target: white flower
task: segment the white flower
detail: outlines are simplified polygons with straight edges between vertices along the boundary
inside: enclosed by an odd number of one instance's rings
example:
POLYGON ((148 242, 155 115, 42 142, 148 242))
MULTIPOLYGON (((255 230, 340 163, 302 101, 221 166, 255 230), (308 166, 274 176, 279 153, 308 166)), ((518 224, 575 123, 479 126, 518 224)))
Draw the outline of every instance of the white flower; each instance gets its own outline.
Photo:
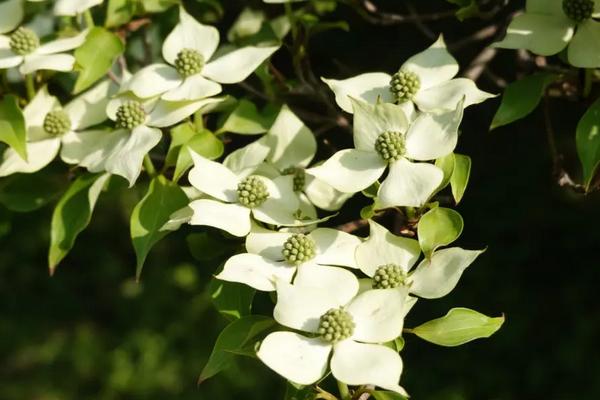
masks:
MULTIPOLYGON (((21 23, 23 19, 24 15, 24 8, 25 0, 6 0, 0 3, 0 35, 11 31, 18 27, 21 23)), ((27 0, 30 2, 40 2, 46 0, 27 0)))
POLYGON ((30 173, 38 171, 50 163, 57 155, 62 143, 68 142, 70 137, 85 134, 85 130, 106 120, 105 109, 110 93, 116 89, 107 81, 103 81, 95 87, 79 96, 62 108, 57 99, 49 94, 46 87, 40 88, 33 99, 23 110, 27 132, 27 148, 28 160, 23 160, 15 151, 10 148, 5 151, 0 166, 0 176, 5 176, 15 173, 30 173))
POLYGON ((194 187, 214 199, 200 199, 192 201, 188 207, 194 211, 189 223, 193 225, 208 225, 224 230, 235 236, 245 236, 251 231, 251 215, 258 221, 273 225, 296 225, 296 220, 293 215, 298 207, 298 201, 293 192, 293 183, 291 177, 283 176, 272 180, 265 177, 246 173, 237 174, 221 164, 207 159, 190 150, 195 166, 190 170, 188 179, 194 187))
POLYGON ((41 44, 37 35, 33 30, 25 27, 20 27, 9 36, 0 35, 0 69, 4 69, 19 66, 19 71, 23 74, 29 74, 38 70, 72 71, 76 59, 70 54, 66 54, 67 51, 75 49, 83 44, 87 35, 88 31, 86 30, 73 37, 57 39, 43 44, 41 44))
POLYGON ((180 22, 167 37, 163 45, 162 51, 163 57, 170 65, 162 64, 152 64, 137 72, 130 83, 129 89, 140 98, 145 98, 161 95, 163 99, 171 101, 194 100, 215 95, 221 92, 221 83, 229 84, 243 81, 266 59, 277 50, 279 46, 260 47, 256 46, 248 46, 233 50, 224 54, 213 60, 213 56, 219 44, 219 33, 216 28, 199 23, 181 7, 180 12, 180 22))
POLYGON ((356 263, 365 274, 373 279, 371 283, 374 288, 407 288, 411 294, 424 298, 431 299, 443 297, 454 289, 464 271, 483 251, 477 250, 466 250, 456 247, 448 248, 435 251, 430 259, 423 259, 411 273, 411 269, 419 258, 420 250, 418 241, 394 235, 382 226, 370 219, 370 237, 356 248, 356 263))
POLYGON ((354 279, 354 275, 350 273, 336 272, 338 266, 357 268, 354 256, 356 248, 361 242, 359 238, 350 234, 330 228, 318 228, 307 234, 276 232, 258 228, 254 228, 246 238, 246 249, 249 253, 237 254, 227 260, 221 273, 216 276, 218 279, 246 284, 258 290, 267 291, 275 290, 275 282, 279 280, 290 282, 298 269, 324 268, 346 277, 344 282, 339 281, 340 285, 345 285, 348 280, 354 279))
POLYGON ((394 289, 368 290, 357 295, 359 287, 356 277, 351 283, 342 281, 342 275, 331 271, 323 274, 320 269, 299 269, 294 285, 283 282, 277 282, 277 303, 274 310, 274 317, 277 322, 292 329, 309 333, 311 337, 293 332, 280 331, 269 334, 263 341, 257 353, 259 359, 276 372, 293 382, 304 385, 313 384, 324 376, 329 366, 333 375, 336 379, 349 385, 374 385, 406 395, 399 382, 403 366, 399 353, 381 344, 393 340, 401 335, 407 298, 406 290, 394 289))
POLYGON ((465 78, 454 78, 458 72, 459 67, 456 61, 448 52, 442 35, 436 42, 426 50, 411 57, 401 66, 398 72, 392 76, 382 72, 366 73, 345 80, 323 79, 335 94, 336 102, 344 111, 352 113, 353 109, 349 97, 353 97, 372 104, 380 99, 385 102, 393 103, 398 101, 411 121, 414 113, 413 101, 421 111, 454 110, 460 101, 465 98, 464 107, 483 102, 487 99, 495 96, 478 89, 473 81, 465 78))
POLYGON ((493 47, 516 49, 527 49, 536 54, 547 56, 557 54, 568 46, 567 58, 572 65, 582 68, 593 68, 600 67, 600 22, 592 18, 600 18, 600 1, 596 0, 527 0, 525 13, 515 16, 509 25, 506 36, 502 41, 495 43, 493 47))
POLYGON ((443 180, 443 172, 437 167, 428 163, 414 163, 408 160, 424 161, 436 159, 452 152, 456 146, 459 126, 463 114, 462 102, 458 103, 456 110, 439 114, 421 113, 408 128, 408 122, 400 106, 388 103, 381 103, 374 105, 351 99, 354 110, 354 141, 355 149, 348 149, 337 152, 322 165, 310 169, 307 171, 341 192, 355 193, 368 187, 378 180, 389 166, 389 173, 378 190, 378 204, 383 208, 395 206, 407 206, 420 207, 426 202, 443 180))
POLYGON ((54 7, 54 14, 58 16, 75 16, 82 13, 87 10, 99 4, 103 3, 103 0, 56 0, 54 7))

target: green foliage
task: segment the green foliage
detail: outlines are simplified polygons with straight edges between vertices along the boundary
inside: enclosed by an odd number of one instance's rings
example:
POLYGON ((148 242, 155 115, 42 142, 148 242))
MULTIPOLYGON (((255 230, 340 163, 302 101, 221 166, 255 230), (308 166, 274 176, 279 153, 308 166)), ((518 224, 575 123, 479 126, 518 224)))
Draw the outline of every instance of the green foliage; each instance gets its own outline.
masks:
POLYGON ((8 209, 17 212, 30 212, 38 209, 44 206, 60 195, 63 190, 62 176, 48 171, 41 171, 37 173, 28 175, 14 175, 6 178, 0 182, 0 203, 8 209))
POLYGON ((454 154, 454 164, 453 171, 451 176, 450 181, 452 192, 454 198, 456 203, 458 204, 462 198, 464 194, 469 180, 471 168, 471 159, 469 156, 458 154, 454 154))
POLYGON ((250 101, 245 99, 241 99, 234 110, 229 115, 219 130, 221 132, 229 132, 241 134, 258 134, 266 132, 273 123, 277 115, 279 110, 270 107, 265 109, 262 113, 258 111, 256 105, 250 101))
POLYGON ((462 232, 464 223, 461 215, 457 212, 451 209, 440 207, 435 207, 422 216, 419 222, 418 227, 419 244, 426 257, 430 257, 431 255, 438 247, 447 245, 453 242, 459 237, 462 232))
POLYGON ((25 120, 22 112, 18 105, 18 101, 16 97, 12 95, 7 95, 0 101, 0 141, 6 143, 16 151, 22 159, 27 160, 26 135, 27 135, 26 131, 25 120))
POLYGON ((586 190, 589 190, 600 164, 600 98, 592 104, 580 120, 577 126, 576 135, 577 150, 583 169, 583 179, 586 190))
POLYGON ((229 319, 238 319, 251 314, 252 304, 256 291, 250 287, 239 283, 222 281, 213 278, 210 282, 210 291, 213 304, 222 315, 229 319))

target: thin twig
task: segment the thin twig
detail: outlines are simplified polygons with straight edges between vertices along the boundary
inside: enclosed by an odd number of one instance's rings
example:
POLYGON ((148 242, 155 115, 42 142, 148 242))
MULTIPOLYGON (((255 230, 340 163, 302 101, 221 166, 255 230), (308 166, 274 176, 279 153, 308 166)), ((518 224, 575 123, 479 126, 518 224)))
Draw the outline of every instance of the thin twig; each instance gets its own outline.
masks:
POLYGON ((411 15, 405 15, 380 11, 376 5, 369 0, 351 0, 346 3, 355 8, 355 10, 363 19, 372 24, 387 26, 408 23, 413 23, 417 21, 435 21, 447 18, 454 17, 455 13, 453 10, 439 12, 427 14, 423 14, 411 13, 411 15))

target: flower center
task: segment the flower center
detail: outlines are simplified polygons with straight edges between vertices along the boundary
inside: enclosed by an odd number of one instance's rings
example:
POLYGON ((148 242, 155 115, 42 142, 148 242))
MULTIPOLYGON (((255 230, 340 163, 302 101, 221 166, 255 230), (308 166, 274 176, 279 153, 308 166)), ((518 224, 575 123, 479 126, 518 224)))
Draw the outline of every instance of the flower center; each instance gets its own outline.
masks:
POLYGON ((181 50, 178 54, 175 61, 175 66, 180 75, 187 77, 199 73, 203 68, 205 64, 204 58, 198 51, 191 49, 187 48, 181 50))
POLYGON ((40 42, 38 37, 34 31, 24 27, 20 27, 10 35, 10 39, 9 44, 12 51, 17 54, 21 55, 25 55, 29 54, 39 47, 40 42))
POLYGON ((238 197, 241 204, 249 208, 254 208, 259 206, 264 203, 269 196, 268 190, 264 182, 259 177, 252 175, 247 177, 239 183, 238 182, 237 191, 238 197))
POLYGON ((43 122, 43 127, 46 132, 51 135, 55 136, 59 136, 64 134, 71 130, 71 122, 69 116, 62 110, 56 110, 48 113, 46 115, 43 122))
POLYGON ((119 128, 128 129, 132 129, 144 123, 146 118, 146 113, 141 103, 137 101, 128 101, 119 107, 116 113, 116 126, 119 128))
POLYGON ((306 178, 304 168, 288 167, 282 171, 282 175, 293 175, 293 190, 296 192, 300 192, 304 190, 306 178))
POLYGON ((588 19, 592 16, 594 9, 594 0, 563 0, 562 7, 564 12, 568 17, 576 22, 582 22, 588 19))
POLYGON ((321 316, 318 331, 317 331, 321 338, 327 342, 332 343, 332 344, 351 337, 354 331, 355 324, 351 315, 341 307, 337 309, 331 309, 321 316))
POLYGON ((401 286, 405 286, 407 283, 407 275, 401 267, 395 264, 387 264, 378 267, 372 279, 372 285, 373 289, 382 289, 395 288, 401 286))
POLYGON ((390 84, 390 90, 397 102, 400 103, 411 100, 420 88, 420 79, 414 72, 406 71, 399 71, 393 75, 390 84))
POLYGON ((299 265, 314 258, 316 254, 316 245, 313 239, 309 236, 302 234, 294 234, 286 240, 283 246, 282 254, 287 263, 294 265, 299 265))
POLYGON ((391 162, 396 161, 404 155, 405 151, 405 143, 404 136, 401 132, 388 131, 379 135, 375 143, 375 150, 384 161, 391 162))

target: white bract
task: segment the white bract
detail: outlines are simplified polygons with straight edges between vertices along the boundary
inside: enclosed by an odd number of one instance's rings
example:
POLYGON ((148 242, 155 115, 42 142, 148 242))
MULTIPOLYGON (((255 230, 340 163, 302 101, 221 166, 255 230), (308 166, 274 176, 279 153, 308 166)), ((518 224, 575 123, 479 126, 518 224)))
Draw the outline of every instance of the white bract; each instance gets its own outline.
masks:
POLYGON ((389 289, 396 288, 407 288, 410 293, 423 298, 431 299, 443 297, 452 291, 456 286, 465 269, 484 251, 480 250, 466 250, 456 247, 448 248, 435 251, 431 258, 422 260, 415 269, 410 271, 419 258, 420 250, 418 241, 394 235, 382 226, 370 219, 370 237, 356 248, 356 263, 365 274, 372 279, 372 287, 389 289))
POLYGON ((292 178, 288 176, 283 176, 272 180, 263 176, 251 175, 247 172, 237 174, 223 165, 190 151, 195 166, 190 170, 188 179, 194 187, 212 198, 205 198, 192 201, 188 206, 193 212, 189 223, 193 225, 208 225, 224 230, 235 236, 245 236, 251 231, 251 215, 258 221, 277 226, 296 225, 295 213, 299 205, 297 197, 294 195, 292 178))
MULTIPOLYGON (((297 269, 319 269, 323 275, 329 271, 345 278, 339 282, 340 286, 352 285, 354 277, 352 273, 345 271, 339 271, 335 266, 357 268, 354 257, 356 247, 361 243, 360 239, 350 234, 330 228, 318 228, 307 234, 297 234, 271 231, 260 229, 255 229, 246 237, 246 249, 248 253, 238 254, 228 259, 221 273, 216 276, 218 279, 242 283, 262 291, 272 291, 276 289, 275 284, 278 280, 290 283, 297 269)), ((314 284, 319 285, 319 281, 314 284)))
POLYGON ((75 61, 75 57, 65 52, 75 49, 83 44, 87 35, 88 31, 84 31, 72 37, 58 39, 42 44, 34 31, 25 27, 20 27, 9 36, 0 35, 0 69, 5 69, 20 66, 19 71, 23 74, 29 74, 36 71, 41 70, 72 71, 75 61))
POLYGON ((87 10, 95 6, 103 3, 103 0, 56 0, 54 6, 53 10, 55 15, 62 16, 75 16, 82 13, 87 10))
POLYGON ((68 142, 70 138, 87 134, 85 130, 106 120, 105 108, 110 94, 115 88, 108 81, 104 81, 90 90, 77 97, 63 107, 55 97, 49 94, 46 87, 40 88, 36 95, 23 111, 27 132, 27 149, 28 159, 24 160, 11 147, 5 151, 0 166, 0 176, 5 176, 15 173, 30 173, 38 171, 50 163, 57 155, 62 143, 68 142))
POLYGON ((515 49, 526 49, 540 55, 547 56, 557 54, 568 46, 567 57, 569 62, 576 67, 585 68, 593 68, 600 67, 600 22, 592 18, 600 18, 600 1, 596 0, 527 0, 525 13, 515 16, 507 29, 506 37, 501 41, 494 44, 495 47, 515 49))
POLYGON ((145 98, 161 95, 164 100, 175 101, 194 100, 212 96, 220 93, 222 89, 220 83, 228 84, 241 82, 249 76, 257 67, 277 50, 280 46, 248 46, 220 53, 218 57, 212 59, 219 44, 219 32, 216 28, 199 23, 181 7, 180 12, 180 22, 167 37, 162 48, 162 56, 169 65, 160 63, 147 66, 136 73, 127 88, 140 98, 145 98))
POLYGON ((389 103, 400 103, 408 117, 412 119, 414 112, 413 102, 422 111, 454 110, 464 97, 464 107, 480 103, 496 95, 479 90, 472 80, 464 78, 454 78, 459 70, 458 63, 447 50, 442 35, 436 42, 426 50, 411 57, 402 65, 397 73, 392 76, 382 72, 366 73, 345 80, 323 79, 335 94, 336 103, 345 111, 351 113, 353 109, 350 97, 372 104, 380 100, 389 103))
POLYGON ((313 384, 324 376, 329 366, 333 375, 336 379, 349 385, 373 385, 405 395, 405 391, 399 384, 403 366, 401 358, 396 351, 382 344, 393 340, 401 335, 408 296, 405 289, 387 289, 369 290, 358 294, 359 286, 357 278, 342 285, 346 278, 341 275, 342 269, 337 273, 314 268, 309 269, 299 268, 293 285, 285 282, 277 282, 277 303, 274 310, 274 318, 280 324, 293 329, 309 333, 311 337, 293 332, 280 331, 269 334, 262 342, 257 354, 259 359, 276 372, 293 382, 304 385, 313 384))
MULTIPOLYGON (((6 1, 0 2, 0 35, 11 31, 18 27, 21 23, 23 19, 24 15, 24 7, 26 0, 5 0, 6 1)), ((40 2, 46 0, 28 0, 26 1, 33 2, 40 2)))
POLYGON ((341 192, 354 193, 367 188, 379 179, 389 167, 389 171, 378 191, 378 205, 382 208, 397 206, 421 207, 443 181, 443 171, 431 163, 415 163, 409 160, 421 161, 432 160, 447 155, 453 151, 457 143, 458 129, 463 113, 463 102, 459 102, 454 110, 438 114, 421 113, 408 128, 407 118, 399 105, 387 103, 381 103, 373 105, 350 98, 354 111, 354 141, 355 149, 348 149, 337 152, 322 165, 309 169, 308 172, 341 192))

